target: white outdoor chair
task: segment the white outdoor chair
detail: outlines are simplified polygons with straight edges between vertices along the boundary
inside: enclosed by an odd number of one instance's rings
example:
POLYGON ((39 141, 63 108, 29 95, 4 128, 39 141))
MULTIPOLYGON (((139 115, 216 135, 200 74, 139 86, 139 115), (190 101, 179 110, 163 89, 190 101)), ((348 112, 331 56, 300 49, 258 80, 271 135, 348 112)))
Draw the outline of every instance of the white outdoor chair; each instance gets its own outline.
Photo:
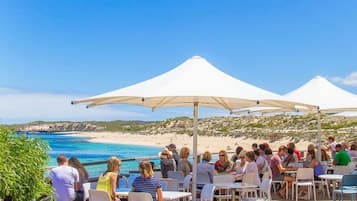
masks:
POLYGON ((87 182, 88 183, 84 183, 82 184, 83 192, 83 201, 87 201, 88 198, 89 200, 89 191, 91 183, 87 182))
MULTIPOLYGON (((237 190, 236 191, 240 193, 240 197, 243 198, 253 197, 254 194, 254 198, 257 198, 258 196, 257 189, 259 188, 246 188, 237 190)), ((247 173, 243 175, 242 183, 250 184, 255 185, 258 187, 260 186, 260 183, 257 183, 256 176, 256 174, 252 173, 247 173)))
POLYGON ((179 181, 179 188, 182 189, 183 187, 184 179, 184 175, 182 171, 169 171, 167 172, 168 178, 170 178, 175 179, 179 181))
POLYGON ((259 187, 260 197, 261 198, 266 199, 270 201, 272 200, 271 193, 271 189, 272 179, 270 178, 263 178, 263 179, 259 187))
POLYGON ((129 192, 128 197, 128 201, 153 201, 153 199, 150 193, 142 192, 129 192))
POLYGON ((155 171, 154 173, 154 177, 159 178, 159 179, 162 178, 162 174, 161 171, 155 171))
POLYGON ((296 181, 294 183, 293 181, 292 194, 292 198, 294 198, 294 187, 296 191, 296 201, 298 201, 298 193, 299 195, 298 188, 300 186, 304 186, 308 187, 308 199, 312 199, 310 197, 311 191, 310 189, 312 188, 314 199, 314 201, 316 201, 316 192, 314 180, 314 172, 312 168, 301 168, 297 169, 296 177, 296 181))
POLYGON ((212 184, 205 184, 202 189, 200 199, 200 201, 213 201, 214 197, 215 186, 212 184))
POLYGON ((105 191, 97 190, 89 189, 89 201, 111 201, 109 194, 105 191))
POLYGON ((352 163, 348 164, 350 165, 344 166, 334 166, 333 168, 334 174, 338 174, 345 175, 350 174, 354 171, 353 170, 350 164, 352 163))
POLYGON ((190 186, 192 178, 192 175, 190 174, 188 175, 186 175, 186 177, 184 179, 183 189, 181 189, 185 192, 189 192, 190 190, 190 186))
MULTIPOLYGON (((319 191, 321 187, 321 189, 323 194, 324 197, 325 195, 325 187, 326 189, 326 193, 329 199, 330 199, 330 192, 329 188, 330 188, 328 180, 322 179, 318 180, 314 180, 314 183, 318 185, 319 187, 319 191)), ((327 170, 328 166, 327 165, 323 165, 324 174, 327 174, 327 170)))
MULTIPOLYGON (((213 176, 213 184, 227 184, 232 183, 232 185, 234 181, 234 177, 232 175, 228 174, 229 175, 217 175, 213 176)), ((223 199, 232 199, 232 194, 229 192, 231 192, 229 188, 223 188, 219 187, 221 188, 215 189, 219 191, 219 193, 218 195, 214 195, 214 198, 216 198, 220 200, 223 199), (227 192, 224 194, 222 194, 223 191, 227 192)))

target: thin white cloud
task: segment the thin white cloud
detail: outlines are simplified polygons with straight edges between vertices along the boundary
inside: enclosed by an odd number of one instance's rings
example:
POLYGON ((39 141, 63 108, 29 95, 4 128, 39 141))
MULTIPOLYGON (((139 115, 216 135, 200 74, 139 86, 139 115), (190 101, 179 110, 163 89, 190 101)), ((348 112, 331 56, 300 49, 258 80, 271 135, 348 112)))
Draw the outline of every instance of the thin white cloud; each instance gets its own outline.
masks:
POLYGON ((336 83, 340 83, 344 85, 351 86, 357 86, 357 72, 353 72, 345 77, 333 77, 331 80, 336 83))
POLYGON ((86 109, 84 105, 71 105, 70 102, 74 100, 81 98, 77 96, 62 95, 46 93, 24 93, 17 90, 5 88, 0 88, 0 123, 10 124, 11 123, 18 123, 43 120, 41 121, 78 121, 101 120, 133 119, 144 118, 144 113, 123 111, 109 106, 104 106, 86 109))

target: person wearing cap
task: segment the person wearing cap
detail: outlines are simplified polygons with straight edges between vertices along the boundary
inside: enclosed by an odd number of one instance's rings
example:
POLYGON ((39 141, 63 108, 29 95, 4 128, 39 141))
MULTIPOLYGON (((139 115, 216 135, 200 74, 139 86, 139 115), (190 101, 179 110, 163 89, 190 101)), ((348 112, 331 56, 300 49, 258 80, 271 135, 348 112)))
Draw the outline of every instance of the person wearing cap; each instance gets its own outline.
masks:
POLYGON ((174 159, 176 163, 176 168, 178 165, 178 163, 180 159, 180 157, 176 149, 176 145, 175 144, 171 144, 167 146, 168 150, 172 152, 173 159, 174 159))
POLYGON ((174 161, 172 157, 172 152, 167 149, 168 148, 163 148, 160 154, 160 167, 163 179, 168 177, 167 172, 170 171, 174 171, 176 166, 174 161))

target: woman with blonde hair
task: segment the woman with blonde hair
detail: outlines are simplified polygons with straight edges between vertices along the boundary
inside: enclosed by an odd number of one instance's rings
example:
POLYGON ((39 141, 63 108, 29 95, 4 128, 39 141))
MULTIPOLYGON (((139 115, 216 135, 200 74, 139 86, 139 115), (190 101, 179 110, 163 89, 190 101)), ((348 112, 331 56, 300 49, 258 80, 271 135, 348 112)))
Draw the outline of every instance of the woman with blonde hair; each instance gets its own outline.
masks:
POLYGON ((96 189, 106 191, 110 196, 111 201, 113 201, 120 200, 116 198, 116 192, 118 175, 120 168, 121 164, 121 160, 116 157, 111 157, 108 161, 107 166, 107 170, 99 177, 96 189))
POLYGON ((185 176, 189 174, 192 172, 192 165, 188 160, 188 156, 189 158, 190 151, 188 147, 182 147, 180 151, 180 159, 178 165, 178 171, 182 171, 184 175, 185 176))
POLYGON ((232 169, 232 165, 229 159, 228 158, 227 152, 225 150, 221 150, 219 153, 219 161, 218 159, 215 163, 215 169, 218 173, 231 172, 234 167, 232 169))
POLYGON ((132 191, 135 192, 145 192, 150 193, 153 199, 153 201, 163 201, 163 197, 162 192, 161 185, 158 178, 154 177, 154 174, 151 163, 148 161, 141 161, 139 165, 139 170, 141 175, 135 178, 132 185, 132 191))

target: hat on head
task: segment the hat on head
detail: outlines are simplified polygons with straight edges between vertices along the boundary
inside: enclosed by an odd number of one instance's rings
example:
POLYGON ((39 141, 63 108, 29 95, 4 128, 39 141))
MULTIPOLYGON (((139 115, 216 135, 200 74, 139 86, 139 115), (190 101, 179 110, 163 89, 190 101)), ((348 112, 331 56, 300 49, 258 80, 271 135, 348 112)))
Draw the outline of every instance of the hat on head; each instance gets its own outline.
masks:
POLYGON ((172 143, 173 144, 170 144, 166 147, 171 148, 176 148, 176 145, 172 143))
POLYGON ((159 156, 167 154, 165 155, 169 154, 172 155, 172 152, 167 149, 168 148, 164 148, 160 151, 162 152, 159 152, 158 156, 159 154, 159 156))

